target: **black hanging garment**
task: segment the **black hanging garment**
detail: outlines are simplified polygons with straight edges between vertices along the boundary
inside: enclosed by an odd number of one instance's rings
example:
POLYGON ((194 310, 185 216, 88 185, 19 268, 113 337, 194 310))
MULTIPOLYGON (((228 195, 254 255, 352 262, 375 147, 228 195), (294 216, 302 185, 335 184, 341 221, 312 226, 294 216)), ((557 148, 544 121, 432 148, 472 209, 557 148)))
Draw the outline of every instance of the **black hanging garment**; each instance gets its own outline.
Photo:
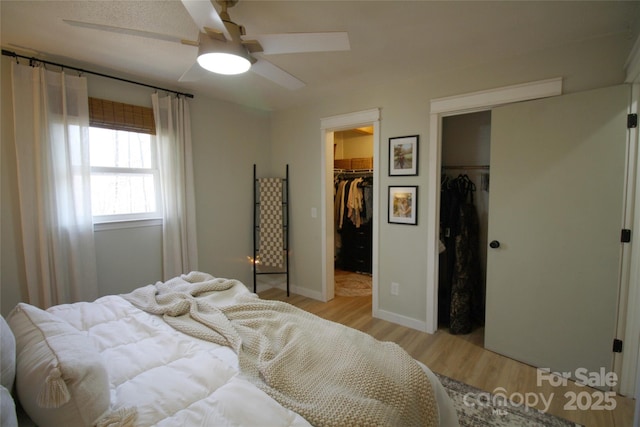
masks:
POLYGON ((479 224, 477 212, 473 200, 475 185, 466 175, 462 175, 454 180, 444 178, 441 199, 441 237, 446 249, 441 255, 440 262, 441 271, 439 283, 439 320, 441 324, 448 325, 452 334, 465 334, 471 332, 474 324, 483 324, 484 314, 484 298, 480 275, 479 248, 479 224))
POLYGON ((438 303, 438 316, 439 324, 447 327, 450 325, 451 303, 451 287, 453 279, 453 271, 455 263, 455 237, 458 233, 458 224, 461 199, 460 195, 452 185, 452 179, 443 175, 441 189, 440 220, 440 240, 444 245, 444 252, 441 253, 439 259, 439 280, 438 303))

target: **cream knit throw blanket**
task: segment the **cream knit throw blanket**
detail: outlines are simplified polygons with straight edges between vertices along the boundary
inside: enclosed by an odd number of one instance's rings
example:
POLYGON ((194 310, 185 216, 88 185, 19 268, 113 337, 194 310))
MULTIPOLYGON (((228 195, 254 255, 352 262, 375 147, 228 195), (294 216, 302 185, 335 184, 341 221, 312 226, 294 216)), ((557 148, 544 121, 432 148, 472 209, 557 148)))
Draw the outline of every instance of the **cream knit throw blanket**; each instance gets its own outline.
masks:
POLYGON ((238 355, 242 373, 252 382, 282 405, 298 413, 315 426, 434 426, 438 424, 437 406, 428 377, 415 361, 402 349, 394 343, 378 341, 365 333, 320 318, 283 302, 259 299, 255 294, 244 293, 236 297, 237 304, 217 307, 206 299, 212 292, 230 289, 238 281, 212 277, 204 273, 193 272, 163 283, 161 282, 138 289, 123 297, 144 311, 163 315, 165 321, 175 328, 187 334, 233 348, 238 355))

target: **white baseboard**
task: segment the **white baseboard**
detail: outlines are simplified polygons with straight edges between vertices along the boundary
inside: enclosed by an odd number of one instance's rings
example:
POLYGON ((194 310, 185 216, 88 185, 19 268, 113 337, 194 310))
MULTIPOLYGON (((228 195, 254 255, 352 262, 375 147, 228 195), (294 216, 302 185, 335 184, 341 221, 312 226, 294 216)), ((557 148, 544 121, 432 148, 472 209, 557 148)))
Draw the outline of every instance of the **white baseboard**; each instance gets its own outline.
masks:
MULTIPOLYGON (((294 293, 298 295, 320 301, 323 301, 322 297, 322 293, 317 291, 313 291, 306 288, 298 287, 290 283, 290 293, 294 293)), ((257 283, 257 293, 270 289, 275 288, 286 291, 286 283, 257 283)))
POLYGON ((322 292, 314 291, 310 290, 306 288, 298 287, 294 285, 293 284, 290 288, 291 292, 305 297, 320 301, 324 301, 322 297, 322 292))
MULTIPOLYGON (((378 309, 373 309, 373 317, 387 321, 423 332, 428 332, 428 330, 426 322, 411 318, 387 311, 378 309)), ((300 287, 290 283, 290 292, 302 296, 319 301, 324 301, 322 297, 322 292, 311 290, 307 288, 300 287)), ((259 293, 268 289, 275 288, 286 291, 286 283, 283 283, 282 280, 269 280, 267 279, 257 284, 257 292, 259 293)))
POLYGON ((387 311, 378 309, 379 310, 374 310, 373 317, 377 318, 397 324, 423 332, 428 332, 426 322, 411 318, 387 311))

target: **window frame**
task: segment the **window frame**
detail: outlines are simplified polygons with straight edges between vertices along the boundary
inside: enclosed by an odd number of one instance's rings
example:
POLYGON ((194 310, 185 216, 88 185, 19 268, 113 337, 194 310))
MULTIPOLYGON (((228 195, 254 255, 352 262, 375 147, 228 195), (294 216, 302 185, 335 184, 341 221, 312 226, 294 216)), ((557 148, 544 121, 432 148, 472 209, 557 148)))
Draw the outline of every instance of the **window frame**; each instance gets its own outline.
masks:
POLYGON ((126 228, 126 223, 136 222, 139 226, 141 221, 150 221, 150 225, 157 224, 159 219, 161 225, 162 217, 162 197, 157 145, 157 141, 154 134, 132 130, 119 129, 115 127, 99 126, 89 126, 92 128, 107 129, 114 132, 123 132, 144 134, 148 134, 150 138, 151 164, 150 168, 109 167, 101 166, 90 166, 90 172, 92 180, 94 175, 99 173, 106 174, 114 174, 153 175, 156 211, 119 214, 97 215, 92 215, 94 225, 102 225, 106 224, 119 225, 118 227, 99 227, 100 229, 113 228, 126 228))

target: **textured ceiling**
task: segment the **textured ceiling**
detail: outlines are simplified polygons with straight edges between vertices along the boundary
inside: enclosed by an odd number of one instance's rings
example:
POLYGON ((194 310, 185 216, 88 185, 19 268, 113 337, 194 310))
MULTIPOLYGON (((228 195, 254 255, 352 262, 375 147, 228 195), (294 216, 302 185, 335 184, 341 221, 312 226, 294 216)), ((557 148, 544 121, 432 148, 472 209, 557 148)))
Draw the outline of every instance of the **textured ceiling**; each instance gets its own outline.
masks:
POLYGON ((351 51, 271 55, 263 57, 306 83, 306 87, 293 91, 281 87, 253 73, 237 76, 219 76, 203 73, 198 82, 180 83, 179 78, 195 62, 196 48, 173 42, 73 26, 63 23, 66 19, 160 33, 193 40, 197 38, 198 29, 180 1, 63 1, 1 0, 1 40, 3 48, 47 59, 66 61, 70 64, 194 93, 273 110, 293 107, 356 85, 373 85, 388 78, 402 78, 450 70, 549 48, 559 45, 619 34, 627 35, 631 48, 640 22, 640 1, 500 1, 496 2, 478 1, 270 1, 242 0, 229 10, 232 20, 247 27, 247 35, 300 32, 347 31, 349 36, 351 51))

